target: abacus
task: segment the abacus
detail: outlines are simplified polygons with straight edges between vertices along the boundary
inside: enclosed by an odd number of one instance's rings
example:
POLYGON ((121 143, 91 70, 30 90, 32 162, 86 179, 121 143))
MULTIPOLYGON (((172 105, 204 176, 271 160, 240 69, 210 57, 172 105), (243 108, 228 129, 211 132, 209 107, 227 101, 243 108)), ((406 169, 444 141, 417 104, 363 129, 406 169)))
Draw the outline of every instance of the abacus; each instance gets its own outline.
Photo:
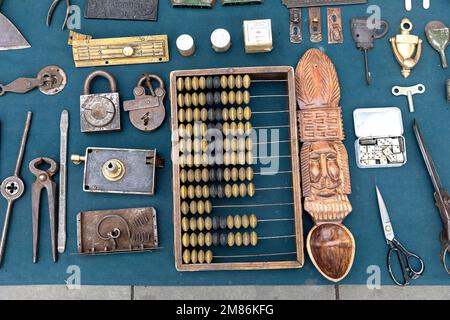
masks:
POLYGON ((170 77, 173 179, 174 252, 177 271, 237 270, 278 269, 301 268, 304 262, 299 147, 296 110, 295 84, 293 67, 250 67, 173 71, 170 77))

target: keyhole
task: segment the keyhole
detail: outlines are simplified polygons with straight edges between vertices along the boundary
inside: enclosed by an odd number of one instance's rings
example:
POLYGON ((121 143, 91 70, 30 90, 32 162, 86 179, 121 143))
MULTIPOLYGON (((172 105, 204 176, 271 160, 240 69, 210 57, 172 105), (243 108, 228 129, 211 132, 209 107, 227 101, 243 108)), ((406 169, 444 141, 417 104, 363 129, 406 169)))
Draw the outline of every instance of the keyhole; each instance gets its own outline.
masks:
POLYGON ((19 188, 15 182, 12 182, 6 186, 7 191, 12 195, 16 194, 19 188))

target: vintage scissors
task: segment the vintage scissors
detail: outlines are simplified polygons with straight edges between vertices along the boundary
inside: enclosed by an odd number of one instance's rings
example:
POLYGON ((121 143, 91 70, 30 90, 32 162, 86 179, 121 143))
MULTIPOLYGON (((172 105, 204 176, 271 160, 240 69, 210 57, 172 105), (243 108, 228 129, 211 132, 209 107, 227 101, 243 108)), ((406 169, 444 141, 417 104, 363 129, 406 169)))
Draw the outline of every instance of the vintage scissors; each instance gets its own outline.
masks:
MULTIPOLYGON (((51 5, 48 12, 47 19, 47 26, 50 26, 51 24, 52 18, 55 11, 57 7, 61 0, 54 0, 51 5)), ((65 0, 66 4, 66 14, 65 19, 62 26, 62 30, 64 30, 67 26, 68 19, 70 14, 70 0, 65 0)))
POLYGON ((440 257, 443 266, 448 274, 450 274, 449 267, 446 262, 447 255, 450 249, 450 197, 448 192, 442 185, 433 161, 424 142, 421 131, 416 120, 415 119, 413 126, 413 130, 423 157, 434 188, 435 189, 434 196, 436 203, 435 203, 439 211, 443 226, 443 230, 440 235, 441 248, 440 257))
POLYGON ((405 286, 409 284, 411 279, 412 280, 418 279, 424 272, 424 261, 417 255, 408 251, 395 237, 394 233, 388 212, 378 187, 376 185, 376 190, 380 214, 382 224, 384 233, 389 249, 387 259, 388 271, 393 281, 400 286, 405 286), (395 251, 402 273, 403 281, 398 281, 394 274, 392 267, 392 256, 395 251), (413 268, 412 260, 417 260, 420 266, 418 270, 413 268))
POLYGON ((32 219, 33 241, 33 263, 37 263, 38 255, 39 227, 40 203, 41 193, 43 189, 46 189, 48 198, 48 208, 50 225, 51 243, 53 261, 56 262, 56 187, 56 183, 51 179, 58 172, 58 165, 53 159, 43 157, 32 160, 29 164, 29 168, 31 172, 36 178, 35 182, 32 185, 32 219), (44 170, 38 169, 42 164, 46 164, 50 166, 48 169, 44 170))

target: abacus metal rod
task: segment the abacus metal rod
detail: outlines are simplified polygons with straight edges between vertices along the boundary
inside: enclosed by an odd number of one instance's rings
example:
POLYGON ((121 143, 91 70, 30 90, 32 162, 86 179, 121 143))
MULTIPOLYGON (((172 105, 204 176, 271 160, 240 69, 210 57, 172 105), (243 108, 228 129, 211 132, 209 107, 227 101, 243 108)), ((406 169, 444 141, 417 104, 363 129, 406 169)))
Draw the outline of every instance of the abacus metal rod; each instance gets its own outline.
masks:
POLYGON ((255 191, 263 191, 276 190, 280 190, 291 189, 294 187, 285 186, 281 186, 279 187, 275 187, 259 188, 255 188, 255 191))
POLYGON ((274 256, 291 255, 295 255, 298 253, 296 252, 279 252, 281 253, 276 253, 258 254, 240 255, 236 255, 218 256, 214 256, 213 254, 213 258, 220 258, 218 259, 225 258, 239 258, 258 257, 267 257, 274 256))
POLYGON ((212 208, 236 208, 255 207, 274 206, 287 206, 294 205, 294 203, 284 203, 280 202, 282 203, 271 203, 257 204, 247 205, 249 204, 235 205, 220 205, 212 206, 212 208))
POLYGON ((267 172, 257 172, 253 174, 256 175, 260 175, 265 176, 263 175, 268 175, 283 174, 292 173, 292 171, 269 171, 267 172))
POLYGON ((252 111, 251 115, 260 114, 266 114, 283 113, 287 113, 290 111, 288 110, 274 110, 272 111, 258 111, 256 112, 252 111))

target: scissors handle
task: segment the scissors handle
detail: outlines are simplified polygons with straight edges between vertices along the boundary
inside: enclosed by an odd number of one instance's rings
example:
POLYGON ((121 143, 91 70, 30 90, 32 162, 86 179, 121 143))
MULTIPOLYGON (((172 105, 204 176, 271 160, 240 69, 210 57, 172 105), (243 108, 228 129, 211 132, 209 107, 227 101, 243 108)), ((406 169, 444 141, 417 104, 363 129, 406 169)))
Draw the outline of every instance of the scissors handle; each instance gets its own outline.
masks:
POLYGON ((425 266, 423 260, 417 255, 409 252, 398 240, 394 239, 389 242, 389 249, 387 258, 388 270, 390 275, 392 279, 397 285, 402 286, 406 286, 413 280, 417 279, 423 274, 425 266), (392 256, 395 251, 401 269, 403 280, 399 281, 394 274, 392 267, 392 256), (420 265, 419 270, 414 269, 413 265, 410 263, 413 259, 418 261, 420 265))

